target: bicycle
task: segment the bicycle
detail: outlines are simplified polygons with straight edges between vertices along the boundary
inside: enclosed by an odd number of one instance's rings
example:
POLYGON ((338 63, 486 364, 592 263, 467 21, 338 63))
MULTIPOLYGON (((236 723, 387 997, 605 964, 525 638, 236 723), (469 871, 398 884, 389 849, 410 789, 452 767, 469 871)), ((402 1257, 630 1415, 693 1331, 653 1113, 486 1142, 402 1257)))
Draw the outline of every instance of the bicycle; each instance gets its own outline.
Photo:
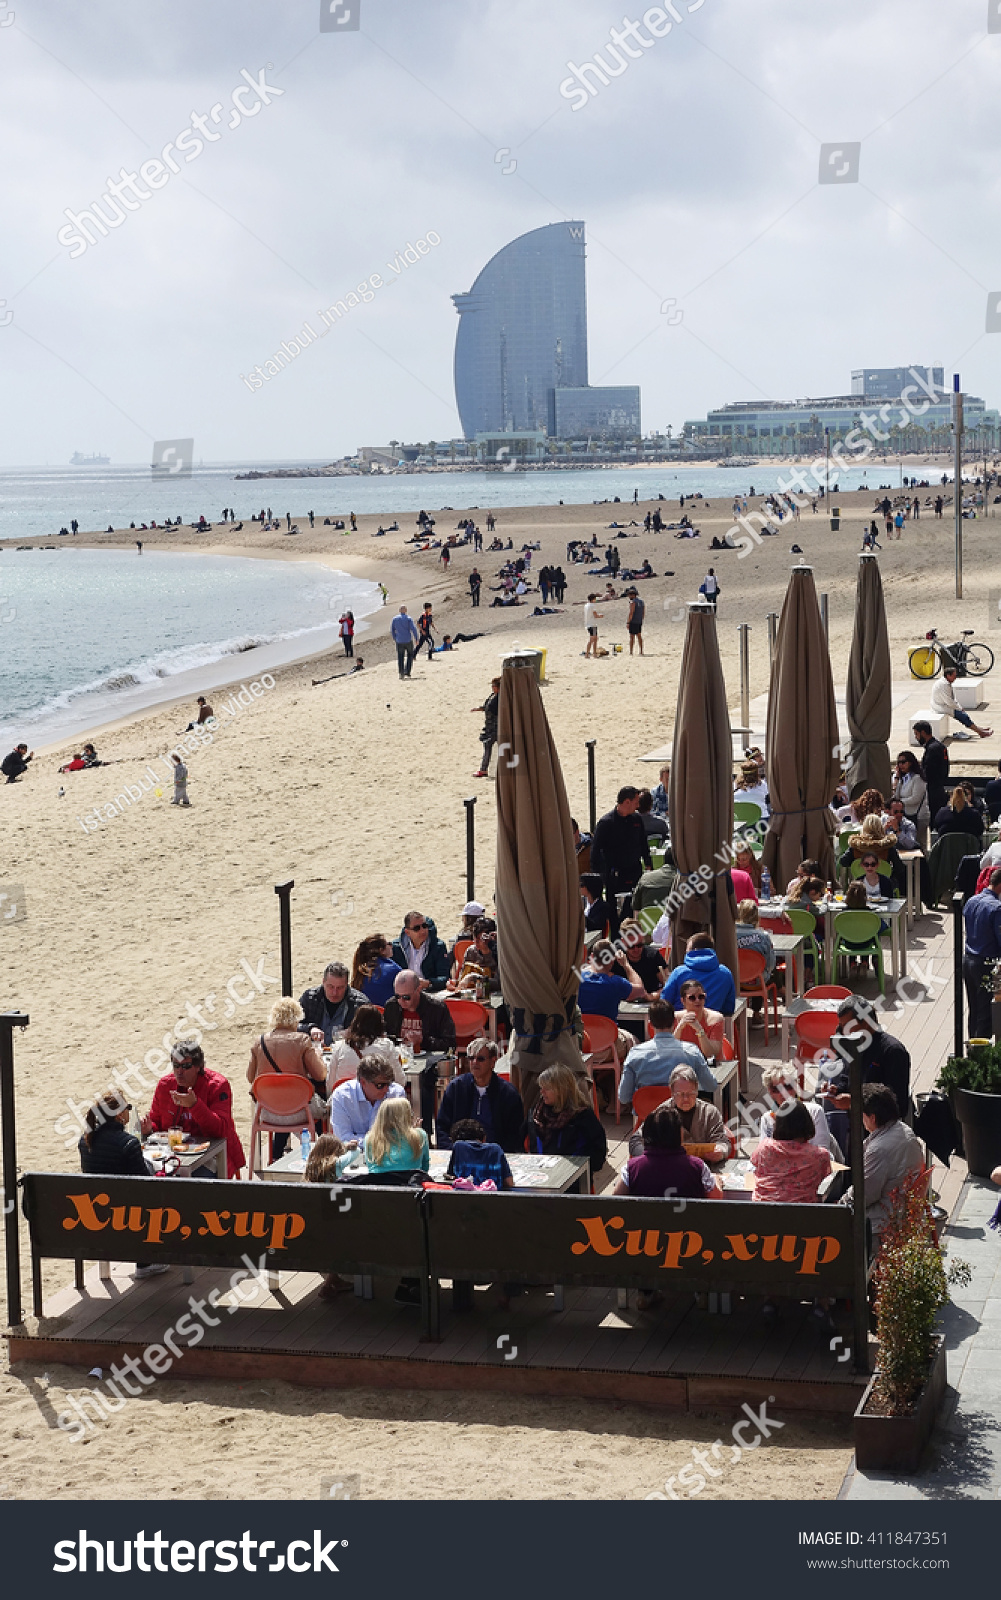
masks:
POLYGON ((964 641, 972 638, 973 630, 963 630, 961 639, 950 645, 945 645, 938 639, 936 630, 932 629, 925 635, 927 643, 909 651, 908 664, 913 677, 924 680, 933 679, 948 667, 955 667, 960 676, 984 676, 992 670, 995 660, 993 651, 983 643, 975 642, 968 644, 964 641))

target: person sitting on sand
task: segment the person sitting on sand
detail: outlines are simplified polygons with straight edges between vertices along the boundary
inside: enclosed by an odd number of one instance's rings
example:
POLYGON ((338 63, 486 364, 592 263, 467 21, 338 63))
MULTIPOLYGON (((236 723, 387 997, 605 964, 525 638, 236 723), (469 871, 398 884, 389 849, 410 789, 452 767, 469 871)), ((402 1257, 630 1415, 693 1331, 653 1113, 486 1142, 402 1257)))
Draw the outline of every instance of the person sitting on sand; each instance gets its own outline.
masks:
POLYGON ((198 696, 197 701, 199 709, 195 721, 189 723, 186 731, 190 731, 203 724, 213 718, 214 714, 212 706, 207 702, 204 696, 198 696))

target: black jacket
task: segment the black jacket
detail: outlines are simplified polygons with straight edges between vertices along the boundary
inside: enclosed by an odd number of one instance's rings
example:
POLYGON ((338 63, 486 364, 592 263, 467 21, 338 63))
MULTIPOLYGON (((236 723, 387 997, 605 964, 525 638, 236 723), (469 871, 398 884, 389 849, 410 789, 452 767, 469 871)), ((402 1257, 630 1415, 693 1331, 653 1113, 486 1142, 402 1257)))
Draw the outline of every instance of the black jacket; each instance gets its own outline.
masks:
MULTIPOLYGON (((437 991, 444 987, 451 971, 451 962, 444 942, 438 937, 435 922, 429 917, 425 917, 428 927, 428 934, 421 966, 420 976, 427 980, 432 990, 437 991)), ((407 929, 403 928, 392 949, 392 959, 405 971, 410 969, 403 943, 403 939, 407 929)))
POLYGON ((529 1153, 561 1155, 567 1157, 585 1157, 589 1158, 591 1177, 595 1175, 605 1162, 607 1154, 607 1139, 602 1125, 591 1109, 585 1108, 578 1112, 564 1127, 543 1139, 534 1120, 529 1118, 524 1127, 529 1153))
POLYGON ((19 776, 28 770, 28 762, 19 751, 15 750, 9 753, 0 764, 0 770, 9 781, 13 781, 19 776))
MULTIPOLYGON (((523 1150, 522 1129, 524 1109, 520 1094, 507 1081, 493 1074, 486 1090, 493 1130, 487 1136, 509 1154, 523 1150)), ((436 1135, 438 1148, 451 1147, 450 1130, 453 1124, 464 1119, 475 1118, 480 1093, 470 1072, 458 1075, 447 1088, 436 1120, 436 1135)))
POLYGON ((933 821, 934 829, 939 836, 948 833, 966 833, 977 841, 981 841, 983 832, 983 817, 968 804, 962 811, 955 811, 947 803, 935 813, 933 821))
MULTIPOLYGON (((451 1015, 443 1001, 434 998, 425 991, 421 991, 418 1006, 422 1027, 422 1050, 445 1051, 454 1049, 456 1041, 455 1025, 451 1015)), ((388 1000, 384 1009, 384 1025, 387 1036, 397 1041, 402 1037, 403 1008, 395 995, 388 1000)))
MULTIPOLYGON (((299 998, 305 1015, 297 1030, 308 1034, 313 1027, 323 1029, 325 1042, 329 1043, 331 1018, 338 1008, 331 1007, 321 984, 305 991, 299 998)), ((370 1004, 365 993, 348 986, 344 999, 344 1015, 338 1026, 348 1029, 358 1006, 370 1004)))
POLYGON ((591 870, 599 874, 618 889, 635 886, 642 874, 644 863, 648 871, 652 869, 648 836, 641 817, 635 812, 625 817, 614 809, 599 819, 594 832, 591 850, 591 870))
POLYGON ((112 1119, 100 1125, 93 1131, 90 1147, 82 1136, 78 1145, 82 1170, 85 1174, 149 1176, 154 1170, 144 1157, 139 1139, 132 1135, 116 1120, 112 1119))
POLYGON ((928 797, 932 817, 945 802, 945 786, 948 779, 950 764, 950 758, 944 745, 933 737, 923 748, 920 770, 929 792, 928 797))
MULTIPOLYGON (((872 1035, 872 1043, 859 1052, 862 1083, 882 1083, 894 1091, 902 1119, 906 1118, 910 1103, 910 1087, 911 1059, 905 1046, 893 1036, 881 1030, 872 1035)), ((847 1093, 849 1088, 849 1073, 847 1066, 832 1085, 837 1094, 847 1093)))

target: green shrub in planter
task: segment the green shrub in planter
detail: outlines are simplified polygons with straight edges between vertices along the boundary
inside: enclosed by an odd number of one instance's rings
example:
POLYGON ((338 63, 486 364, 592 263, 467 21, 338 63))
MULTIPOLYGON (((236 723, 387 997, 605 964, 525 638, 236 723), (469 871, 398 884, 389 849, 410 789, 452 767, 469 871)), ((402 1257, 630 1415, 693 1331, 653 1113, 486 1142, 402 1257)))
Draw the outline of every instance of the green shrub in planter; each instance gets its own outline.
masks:
POLYGON ((977 1049, 972 1057, 950 1057, 941 1071, 938 1081, 939 1087, 947 1093, 960 1089, 983 1094, 1001 1095, 1001 1046, 989 1045, 977 1049))

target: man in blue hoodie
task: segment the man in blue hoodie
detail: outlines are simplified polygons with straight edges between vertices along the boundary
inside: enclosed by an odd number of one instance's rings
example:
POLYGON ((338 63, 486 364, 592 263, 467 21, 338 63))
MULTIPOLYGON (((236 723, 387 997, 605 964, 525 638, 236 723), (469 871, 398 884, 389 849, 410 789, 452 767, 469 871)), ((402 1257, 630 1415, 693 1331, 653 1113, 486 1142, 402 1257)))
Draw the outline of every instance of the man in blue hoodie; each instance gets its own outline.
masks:
POLYGON ((726 1016, 733 1016, 735 1009, 735 986, 733 976, 729 969, 720 964, 714 948, 712 936, 708 933, 697 933, 688 940, 684 962, 672 971, 661 993, 661 998, 676 1008, 679 1004, 681 984, 687 979, 696 978, 701 982, 705 991, 707 1007, 726 1016))
POLYGON ((397 648, 399 679, 410 678, 415 651, 418 641, 418 633, 414 623, 408 614, 406 605, 401 605, 400 610, 391 621, 391 635, 397 648))
POLYGON ((422 987, 435 991, 443 989, 449 976, 451 963, 445 944, 438 936, 434 921, 420 912, 413 911, 406 914, 399 939, 394 942, 392 958, 401 969, 413 971, 422 981, 422 987))

